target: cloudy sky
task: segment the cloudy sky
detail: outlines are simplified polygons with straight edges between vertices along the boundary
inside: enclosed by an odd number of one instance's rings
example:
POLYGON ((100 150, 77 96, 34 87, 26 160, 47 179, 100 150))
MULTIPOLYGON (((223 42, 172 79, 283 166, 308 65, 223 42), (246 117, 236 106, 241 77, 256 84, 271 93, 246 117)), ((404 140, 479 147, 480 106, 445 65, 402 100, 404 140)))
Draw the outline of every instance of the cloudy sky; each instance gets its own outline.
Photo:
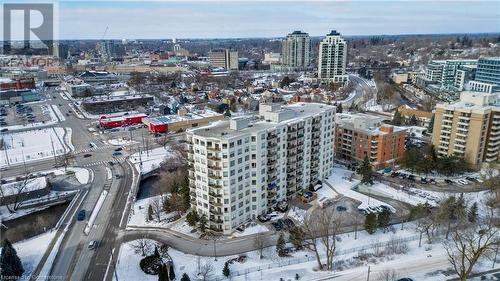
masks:
POLYGON ((326 34, 330 29, 335 29, 346 35, 406 34, 455 33, 500 32, 500 1, 421 1, 293 1, 198 1, 194 2, 180 1, 75 1, 68 0, 59 2, 59 39, 100 39, 107 25, 109 29, 105 37, 110 39, 137 38, 223 38, 246 37, 278 37, 294 30, 303 30, 314 36, 326 34))

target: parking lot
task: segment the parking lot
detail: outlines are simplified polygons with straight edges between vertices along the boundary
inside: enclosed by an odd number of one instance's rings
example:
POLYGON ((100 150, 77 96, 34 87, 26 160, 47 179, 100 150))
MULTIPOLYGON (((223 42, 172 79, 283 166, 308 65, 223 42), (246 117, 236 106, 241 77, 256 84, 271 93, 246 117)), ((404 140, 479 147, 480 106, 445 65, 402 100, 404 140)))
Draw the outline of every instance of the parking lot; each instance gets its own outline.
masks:
POLYGON ((41 105, 37 104, 25 105, 21 104, 19 105, 15 105, 5 106, 0 109, 0 126, 4 127, 11 126, 22 125, 26 125, 31 123, 46 122, 51 120, 50 113, 50 108, 46 105, 41 105))

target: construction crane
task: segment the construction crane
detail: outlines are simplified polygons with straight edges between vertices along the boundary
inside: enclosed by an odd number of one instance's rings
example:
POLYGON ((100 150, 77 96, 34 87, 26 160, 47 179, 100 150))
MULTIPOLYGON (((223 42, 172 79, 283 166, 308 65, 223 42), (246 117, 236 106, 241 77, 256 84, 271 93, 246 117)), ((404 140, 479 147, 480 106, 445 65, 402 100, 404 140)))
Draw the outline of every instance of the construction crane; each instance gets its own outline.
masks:
POLYGON ((102 35, 100 40, 102 41, 106 35, 109 28, 110 27, 106 26, 105 30, 102 35))

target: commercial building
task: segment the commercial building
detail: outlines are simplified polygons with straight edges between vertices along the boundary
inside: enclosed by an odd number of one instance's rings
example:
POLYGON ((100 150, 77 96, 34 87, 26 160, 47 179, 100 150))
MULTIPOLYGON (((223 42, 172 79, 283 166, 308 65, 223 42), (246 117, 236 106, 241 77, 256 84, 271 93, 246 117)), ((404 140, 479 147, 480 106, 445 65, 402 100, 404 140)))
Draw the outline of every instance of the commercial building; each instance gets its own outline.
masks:
POLYGON ((281 63, 281 54, 279 53, 269 52, 271 53, 265 53, 264 56, 264 60, 261 62, 264 64, 270 65, 273 64, 277 64, 281 63))
POLYGON ((347 57, 347 42, 341 37, 339 33, 333 30, 321 41, 319 46, 318 69, 318 78, 322 80, 326 80, 330 82, 339 83, 346 83, 348 80, 348 76, 346 71, 347 57))
POLYGON ((94 114, 103 114, 116 112, 123 111, 127 111, 134 110, 140 107, 146 107, 152 104, 154 100, 153 96, 145 94, 139 94, 131 93, 127 91, 119 91, 106 95, 96 96, 84 99, 81 103, 82 108, 89 113, 94 114))
POLYGON ((432 139, 432 143, 436 148, 438 156, 448 156, 455 155, 463 158, 474 167, 478 167, 481 163, 497 161, 500 155, 500 101, 499 94, 488 94, 486 93, 463 91, 460 96, 460 101, 448 104, 437 104, 436 108, 432 139))
POLYGON ((427 127, 432 119, 433 113, 431 112, 426 111, 418 110, 411 108, 406 105, 403 105, 398 108, 398 111, 401 115, 403 117, 407 120, 408 120, 414 116, 415 116, 418 121, 420 126, 425 127, 427 127))
POLYGON ((286 36, 286 37, 282 42, 282 63, 287 66, 294 68, 306 68, 310 65, 311 61, 311 40, 308 33, 300 31, 294 31, 286 36))
POLYGON ((208 55, 210 66, 216 68, 224 68, 227 70, 238 70, 238 52, 233 50, 225 49, 214 49, 209 52, 208 55))
POLYGON ((197 210, 198 214, 206 216, 211 229, 229 234, 238 226, 250 220, 255 219, 257 215, 267 213, 279 202, 288 199, 295 194, 319 183, 331 174, 333 169, 333 138, 335 107, 322 104, 307 103, 300 103, 284 106, 277 104, 260 104, 258 115, 234 118, 228 121, 220 121, 207 126, 187 130, 190 190, 192 207, 197 210))
POLYGON ((146 119, 147 115, 145 114, 137 114, 133 115, 129 115, 112 117, 101 116, 99 119, 99 123, 102 128, 107 129, 125 126, 135 125, 136 124, 140 124, 145 117, 146 119))
POLYGON ((365 156, 367 156, 374 168, 378 169, 394 165, 396 160, 403 156, 406 137, 406 128, 394 126, 382 123, 383 118, 366 114, 348 114, 340 113, 335 116, 336 129, 335 127, 335 152, 338 159, 350 162, 354 161, 359 162, 364 160, 365 156))
POLYGON ((14 78, 0 78, 0 90, 15 90, 34 89, 35 87, 35 81, 33 77, 18 77, 14 78))
POLYGON ((182 109, 178 109, 177 115, 169 115, 157 117, 152 117, 144 118, 142 121, 148 128, 151 133, 164 133, 169 131, 176 132, 183 131, 190 128, 206 125, 212 122, 222 120, 224 119, 224 115, 208 110, 188 112, 184 109, 180 108, 182 109))

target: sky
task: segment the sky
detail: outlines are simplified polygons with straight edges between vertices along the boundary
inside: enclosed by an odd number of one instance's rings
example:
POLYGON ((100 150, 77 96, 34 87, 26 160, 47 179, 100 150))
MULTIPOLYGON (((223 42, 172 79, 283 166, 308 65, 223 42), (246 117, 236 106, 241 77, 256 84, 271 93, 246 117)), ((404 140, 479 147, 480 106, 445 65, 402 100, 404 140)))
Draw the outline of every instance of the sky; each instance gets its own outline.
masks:
POLYGON ((58 14, 56 21, 59 39, 101 39, 108 26, 104 39, 157 39, 180 38, 235 38, 258 37, 282 37, 294 30, 301 30, 307 32, 312 36, 322 36, 334 29, 345 35, 416 34, 500 32, 500 1, 428 1, 424 0, 414 1, 294 1, 198 1, 192 2, 182 1, 80 1, 65 0, 57 2, 58 14))

